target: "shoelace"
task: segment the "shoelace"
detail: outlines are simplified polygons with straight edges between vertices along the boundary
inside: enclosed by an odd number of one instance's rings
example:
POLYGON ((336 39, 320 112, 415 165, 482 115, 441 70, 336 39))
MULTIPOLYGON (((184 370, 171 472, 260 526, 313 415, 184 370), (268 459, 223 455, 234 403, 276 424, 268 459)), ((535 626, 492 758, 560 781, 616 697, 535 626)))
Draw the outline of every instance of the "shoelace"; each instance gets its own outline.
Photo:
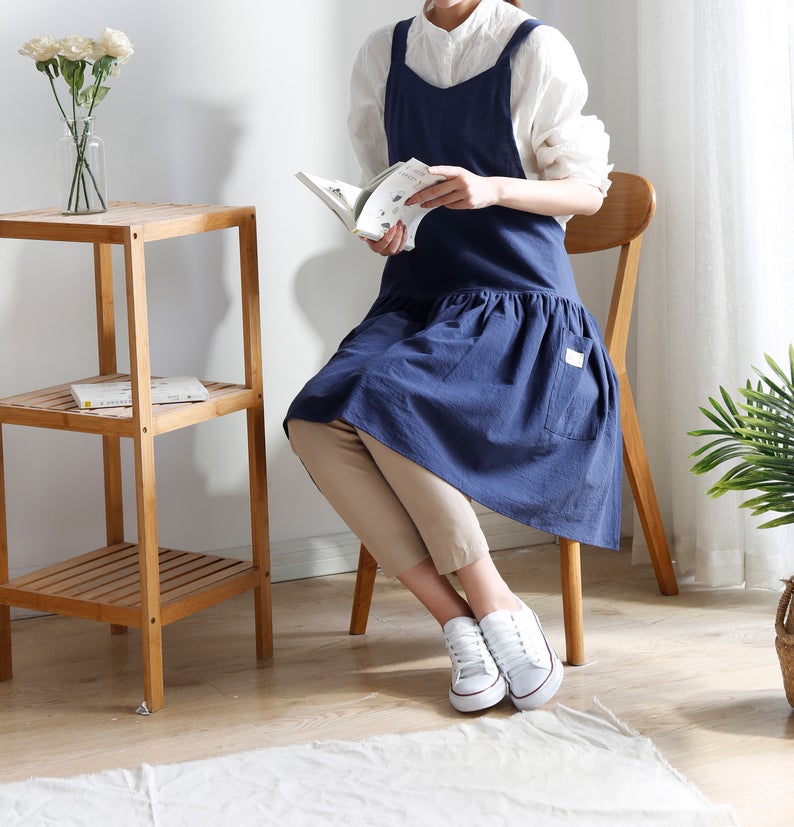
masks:
POLYGON ((466 678, 473 674, 481 673, 491 659, 490 654, 481 635, 475 626, 458 635, 454 641, 448 641, 448 648, 449 654, 461 678, 466 678))
POLYGON ((498 630, 494 647, 499 653, 498 662, 501 671, 509 680, 513 680, 528 668, 539 667, 548 668, 544 654, 540 649, 536 637, 526 632, 522 633, 521 629, 515 621, 511 620, 510 628, 498 630))

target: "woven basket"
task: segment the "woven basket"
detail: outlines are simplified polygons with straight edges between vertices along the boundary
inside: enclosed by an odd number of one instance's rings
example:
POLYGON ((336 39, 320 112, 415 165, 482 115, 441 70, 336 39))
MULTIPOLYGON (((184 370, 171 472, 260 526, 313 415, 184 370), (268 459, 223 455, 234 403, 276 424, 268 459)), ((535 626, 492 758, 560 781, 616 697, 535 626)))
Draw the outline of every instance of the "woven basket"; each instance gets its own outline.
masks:
POLYGON ((793 599, 794 591, 794 575, 785 582, 785 588, 780 600, 775 620, 776 639, 775 644, 782 671, 786 698, 790 706, 794 707, 794 603, 793 599))

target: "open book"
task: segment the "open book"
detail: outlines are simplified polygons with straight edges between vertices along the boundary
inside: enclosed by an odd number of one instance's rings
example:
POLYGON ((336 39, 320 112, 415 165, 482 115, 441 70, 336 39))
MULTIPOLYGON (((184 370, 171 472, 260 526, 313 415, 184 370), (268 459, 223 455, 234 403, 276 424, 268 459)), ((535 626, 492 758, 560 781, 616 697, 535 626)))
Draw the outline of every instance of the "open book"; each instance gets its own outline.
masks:
MULTIPOLYGON (((78 407, 83 408, 119 407, 132 405, 131 381, 119 381, 76 384, 71 385, 71 393, 78 407)), ((209 391, 197 378, 189 376, 178 376, 180 377, 151 378, 151 403, 156 404, 195 401, 206 401, 209 397, 209 391)))
POLYGON ((349 231, 377 241, 396 223, 401 220, 406 226, 408 233, 405 250, 413 249, 415 242, 415 234, 421 220, 429 210, 417 204, 405 207, 405 201, 420 190, 444 180, 444 176, 427 174, 427 165, 414 157, 407 161, 397 163, 382 172, 362 188, 341 181, 328 179, 302 172, 296 173, 296 177, 321 199, 341 220, 349 231))

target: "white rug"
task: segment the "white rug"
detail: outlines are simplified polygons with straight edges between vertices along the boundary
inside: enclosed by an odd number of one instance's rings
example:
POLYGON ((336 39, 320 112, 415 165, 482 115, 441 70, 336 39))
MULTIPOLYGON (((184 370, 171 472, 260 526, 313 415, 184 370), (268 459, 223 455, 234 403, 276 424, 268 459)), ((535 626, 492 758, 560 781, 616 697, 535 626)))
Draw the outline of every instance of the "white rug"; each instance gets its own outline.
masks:
POLYGON ((439 731, 373 737, 354 742, 328 741, 250 751, 236 755, 179 764, 110 771, 66 779, 39 779, 0 785, 0 825, 33 827, 77 825, 221 827, 327 825, 386 827, 466 827, 586 825, 590 827, 720 827, 739 824, 729 807, 712 805, 665 761, 650 741, 629 729, 597 702, 585 713, 558 706, 552 710, 522 713, 500 720, 483 717, 439 731))

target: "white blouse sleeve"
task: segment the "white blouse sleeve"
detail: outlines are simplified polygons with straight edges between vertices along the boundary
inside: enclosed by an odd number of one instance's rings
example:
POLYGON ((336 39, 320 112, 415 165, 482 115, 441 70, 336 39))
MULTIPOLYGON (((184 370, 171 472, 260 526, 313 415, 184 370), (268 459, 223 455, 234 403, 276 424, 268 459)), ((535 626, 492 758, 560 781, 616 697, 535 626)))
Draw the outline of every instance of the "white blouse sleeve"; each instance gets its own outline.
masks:
POLYGON ((600 189, 604 195, 611 184, 607 175, 612 168, 608 163, 609 138, 601 121, 597 117, 582 115, 588 92, 587 83, 572 47, 559 30, 542 25, 536 29, 514 56, 512 100, 515 134, 527 175, 546 180, 574 177, 585 181, 600 189))
POLYGON ((388 166, 388 146, 384 123, 384 109, 385 93, 391 59, 391 47, 393 27, 389 26, 378 30, 369 36, 360 49, 353 66, 350 84, 350 106, 347 124, 351 142, 362 169, 362 185, 370 180, 388 166))

